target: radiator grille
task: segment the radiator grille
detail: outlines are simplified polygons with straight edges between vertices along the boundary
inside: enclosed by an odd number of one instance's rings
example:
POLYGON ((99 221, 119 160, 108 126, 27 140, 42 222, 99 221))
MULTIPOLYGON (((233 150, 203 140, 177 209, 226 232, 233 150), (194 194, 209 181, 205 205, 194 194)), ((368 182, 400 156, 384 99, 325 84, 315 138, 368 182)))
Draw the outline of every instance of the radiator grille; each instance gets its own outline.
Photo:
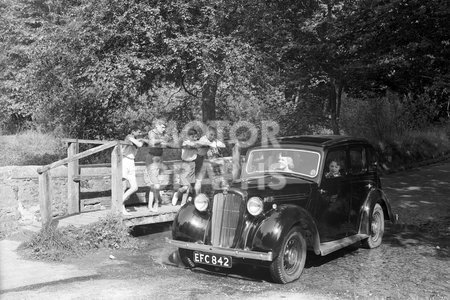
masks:
POLYGON ((232 247, 237 229, 238 229, 243 212, 244 206, 242 199, 239 195, 228 193, 230 194, 225 195, 221 193, 215 195, 214 198, 212 210, 211 229, 211 243, 213 246, 226 247, 232 247))

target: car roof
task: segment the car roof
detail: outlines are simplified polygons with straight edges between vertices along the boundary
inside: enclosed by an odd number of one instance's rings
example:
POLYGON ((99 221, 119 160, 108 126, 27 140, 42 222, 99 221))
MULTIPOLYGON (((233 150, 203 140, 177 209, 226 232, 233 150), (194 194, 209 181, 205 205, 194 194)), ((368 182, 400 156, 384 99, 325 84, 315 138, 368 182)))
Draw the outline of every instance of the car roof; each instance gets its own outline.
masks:
POLYGON ((329 147, 334 146, 351 143, 360 144, 368 144, 367 140, 363 138, 358 138, 349 136, 335 135, 297 135, 299 136, 294 136, 278 137, 276 140, 281 144, 293 145, 298 144, 314 146, 325 148, 329 147))

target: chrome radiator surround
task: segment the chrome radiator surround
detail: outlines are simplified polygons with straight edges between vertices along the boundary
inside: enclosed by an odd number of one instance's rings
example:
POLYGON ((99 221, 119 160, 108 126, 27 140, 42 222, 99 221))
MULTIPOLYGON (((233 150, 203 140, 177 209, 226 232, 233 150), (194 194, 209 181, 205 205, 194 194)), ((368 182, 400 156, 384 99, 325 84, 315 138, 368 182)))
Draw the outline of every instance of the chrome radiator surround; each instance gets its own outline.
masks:
POLYGON ((238 194, 230 193, 219 193, 214 196, 212 208, 211 227, 211 245, 218 247, 232 247, 235 241, 235 237, 236 233, 239 228, 243 218, 245 207, 242 197, 238 194))

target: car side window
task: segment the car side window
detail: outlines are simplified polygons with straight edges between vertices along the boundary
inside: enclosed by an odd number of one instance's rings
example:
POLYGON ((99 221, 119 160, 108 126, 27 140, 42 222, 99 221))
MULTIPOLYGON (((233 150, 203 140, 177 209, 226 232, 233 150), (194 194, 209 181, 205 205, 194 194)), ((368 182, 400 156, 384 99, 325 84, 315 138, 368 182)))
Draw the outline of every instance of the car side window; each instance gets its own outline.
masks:
POLYGON ((346 171, 346 151, 342 149, 343 150, 334 150, 329 152, 325 161, 324 172, 324 177, 327 178, 334 178, 344 176, 346 171))
POLYGON ((368 171, 367 164, 366 152, 365 148, 361 147, 356 147, 358 148, 351 148, 350 151, 350 174, 355 175, 366 173, 368 171))

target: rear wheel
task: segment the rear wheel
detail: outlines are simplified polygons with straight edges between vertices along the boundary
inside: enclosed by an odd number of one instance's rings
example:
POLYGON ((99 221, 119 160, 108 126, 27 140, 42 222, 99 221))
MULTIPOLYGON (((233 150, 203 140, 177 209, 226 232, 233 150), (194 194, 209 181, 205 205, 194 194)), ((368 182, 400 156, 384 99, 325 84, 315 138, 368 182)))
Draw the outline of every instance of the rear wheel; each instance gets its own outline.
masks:
POLYGON ((180 258, 185 267, 189 268, 193 268, 195 267, 195 263, 192 260, 192 251, 180 248, 178 250, 180 258))
POLYGON ((363 247, 371 249, 380 246, 384 232, 384 213, 382 207, 377 203, 374 207, 372 213, 370 221, 370 234, 369 238, 365 239, 363 242, 363 247))
POLYGON ((282 246, 279 255, 270 265, 270 272, 273 280, 278 283, 287 283, 295 280, 299 278, 303 270, 305 264, 307 247, 305 238, 298 227, 293 227, 283 239, 282 246))

